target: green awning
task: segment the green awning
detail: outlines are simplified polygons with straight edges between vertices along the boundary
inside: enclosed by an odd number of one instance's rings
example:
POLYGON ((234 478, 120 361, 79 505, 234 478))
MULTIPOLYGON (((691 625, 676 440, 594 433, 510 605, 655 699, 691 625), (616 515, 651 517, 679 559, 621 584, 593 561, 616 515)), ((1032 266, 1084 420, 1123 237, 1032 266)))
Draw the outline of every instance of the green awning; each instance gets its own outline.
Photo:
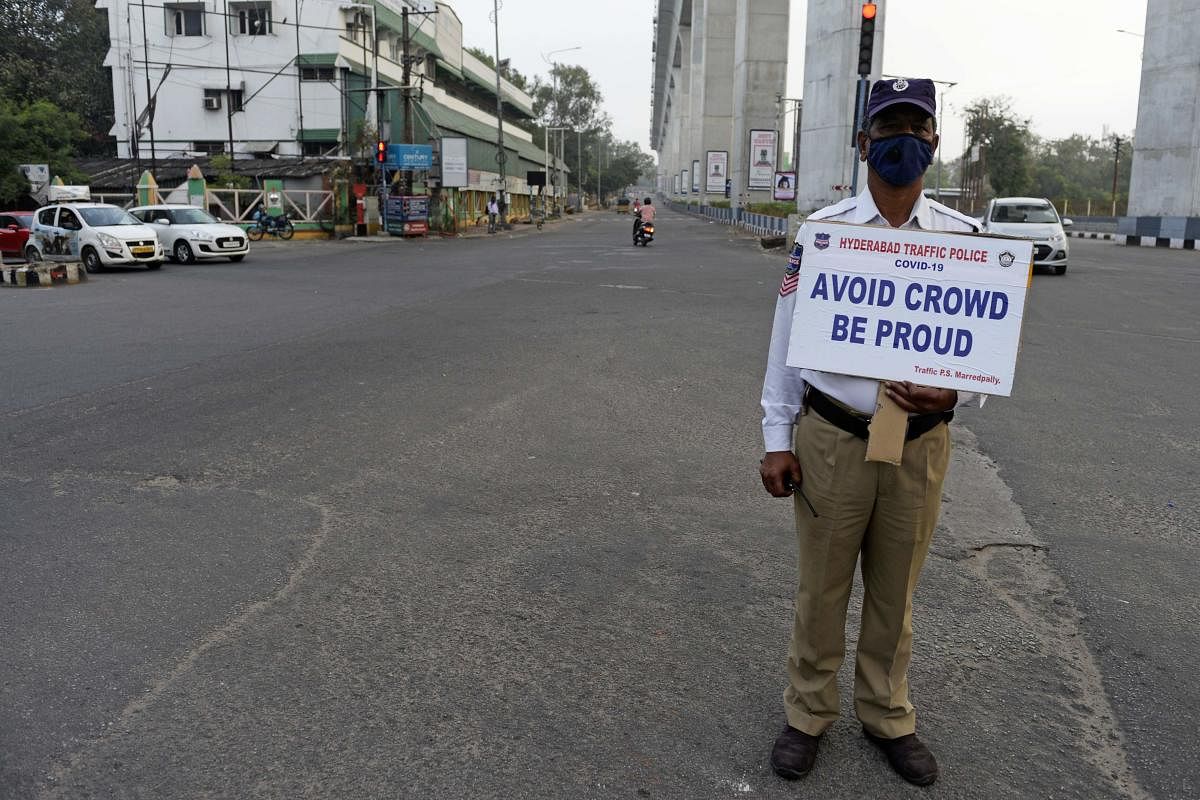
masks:
POLYGON ((337 58, 337 53, 318 53, 316 54, 302 54, 298 56, 298 63, 302 66, 334 66, 337 58))
POLYGON ((324 142, 334 142, 338 141, 340 134, 340 129, 336 128, 311 128, 309 129, 302 129, 299 133, 298 139, 301 141, 324 142))
POLYGON ((441 58, 436 58, 436 64, 437 68, 442 70, 461 81, 466 81, 462 71, 450 63, 441 58))
MULTIPOLYGON (((490 143, 495 142, 497 137, 496 127, 489 122, 484 122, 425 98, 420 103, 421 108, 426 111, 443 133, 456 133, 490 143)), ((505 137, 505 149, 514 151, 522 158, 537 164, 543 163, 545 156, 544 151, 533 143, 517 137, 505 137)))

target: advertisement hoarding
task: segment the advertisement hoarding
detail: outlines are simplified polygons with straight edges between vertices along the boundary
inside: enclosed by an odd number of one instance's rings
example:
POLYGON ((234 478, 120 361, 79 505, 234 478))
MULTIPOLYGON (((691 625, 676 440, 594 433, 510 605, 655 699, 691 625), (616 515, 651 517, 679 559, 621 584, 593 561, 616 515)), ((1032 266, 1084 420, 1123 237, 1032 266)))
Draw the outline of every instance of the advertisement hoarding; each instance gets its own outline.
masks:
POLYGON ((771 189, 773 185, 773 179, 776 168, 777 140, 777 134, 774 130, 754 129, 749 132, 749 168, 747 185, 749 189, 771 189))

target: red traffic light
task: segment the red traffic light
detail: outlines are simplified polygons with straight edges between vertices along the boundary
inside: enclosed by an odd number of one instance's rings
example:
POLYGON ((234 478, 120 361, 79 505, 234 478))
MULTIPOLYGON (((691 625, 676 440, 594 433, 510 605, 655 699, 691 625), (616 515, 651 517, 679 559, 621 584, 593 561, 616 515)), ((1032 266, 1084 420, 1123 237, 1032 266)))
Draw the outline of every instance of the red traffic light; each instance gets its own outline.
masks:
POLYGON ((875 18, 877 10, 877 3, 868 2, 867 3, 863 3, 861 12, 863 20, 872 20, 875 18))
POLYGON ((387 152, 387 142, 382 140, 377 142, 377 149, 376 158, 377 162, 382 163, 386 162, 387 152))

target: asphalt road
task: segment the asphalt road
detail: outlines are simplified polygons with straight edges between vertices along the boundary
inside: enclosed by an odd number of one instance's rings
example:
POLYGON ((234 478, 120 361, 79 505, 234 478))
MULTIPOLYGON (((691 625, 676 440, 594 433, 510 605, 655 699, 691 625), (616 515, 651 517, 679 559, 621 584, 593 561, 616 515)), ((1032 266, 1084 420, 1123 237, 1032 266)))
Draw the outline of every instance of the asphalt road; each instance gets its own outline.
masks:
POLYGON ((944 776, 931 793, 902 784, 858 733, 849 704, 850 663, 842 669, 846 716, 825 738, 817 768, 800 786, 773 777, 766 756, 779 727, 795 558, 787 502, 768 499, 758 484, 758 390, 781 261, 727 228, 665 212, 651 248, 630 248, 627 218, 597 214, 509 237, 418 242, 265 244, 241 264, 204 264, 102 274, 82 286, 0 291, 0 436, 0 798, 495 798, 722 797, 1193 798, 1200 795, 1191 726, 1200 695, 1189 669, 1197 648, 1196 318, 1200 260, 1194 253, 1128 250, 1101 242, 1075 242, 1068 275, 1034 277, 1015 396, 960 415, 942 523, 917 598, 913 691, 923 736, 939 754, 944 776))

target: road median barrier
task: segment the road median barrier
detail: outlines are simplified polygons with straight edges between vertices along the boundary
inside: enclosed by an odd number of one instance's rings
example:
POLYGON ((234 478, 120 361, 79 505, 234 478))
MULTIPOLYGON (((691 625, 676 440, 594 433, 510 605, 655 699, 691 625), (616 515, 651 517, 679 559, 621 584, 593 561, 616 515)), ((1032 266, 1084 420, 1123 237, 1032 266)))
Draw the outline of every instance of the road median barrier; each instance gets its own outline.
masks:
POLYGON ((76 284, 87 280, 87 274, 79 262, 68 262, 66 263, 42 263, 19 266, 4 265, 0 270, 0 285, 11 287, 48 287, 57 283, 76 284))

